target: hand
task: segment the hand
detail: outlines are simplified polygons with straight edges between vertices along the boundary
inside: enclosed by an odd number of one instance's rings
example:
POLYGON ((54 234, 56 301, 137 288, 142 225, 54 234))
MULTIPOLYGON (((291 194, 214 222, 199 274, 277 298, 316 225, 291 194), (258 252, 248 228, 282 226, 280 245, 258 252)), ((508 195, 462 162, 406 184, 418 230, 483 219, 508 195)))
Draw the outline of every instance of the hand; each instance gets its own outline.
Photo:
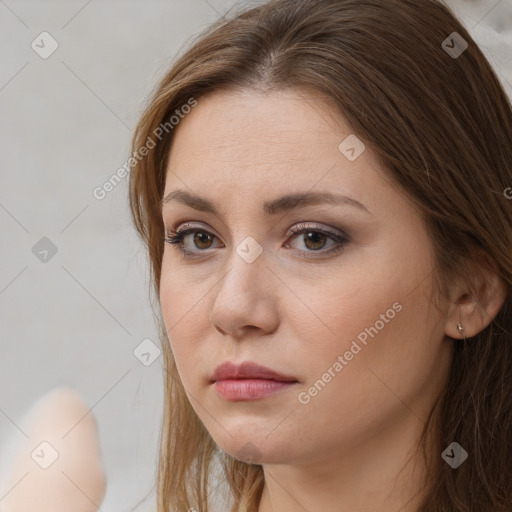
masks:
POLYGON ((57 388, 46 394, 33 405, 19 426, 28 437, 19 432, 20 441, 15 446, 11 446, 12 454, 7 474, 0 480, 0 512, 96 512, 100 506, 106 491, 105 471, 102 463, 96 421, 89 408, 75 391, 67 388, 57 388))

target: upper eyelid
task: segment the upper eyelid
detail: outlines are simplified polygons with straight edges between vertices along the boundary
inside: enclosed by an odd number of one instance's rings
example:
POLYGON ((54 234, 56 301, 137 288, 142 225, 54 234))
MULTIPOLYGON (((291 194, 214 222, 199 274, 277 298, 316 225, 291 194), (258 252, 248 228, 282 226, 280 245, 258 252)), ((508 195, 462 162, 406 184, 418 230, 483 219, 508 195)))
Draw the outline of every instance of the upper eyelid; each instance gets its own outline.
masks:
MULTIPOLYGON (((325 226, 319 223, 302 221, 295 224, 287 230, 292 236, 303 229, 309 229, 312 231, 320 231, 325 233, 334 237, 343 237, 348 239, 349 236, 346 230, 340 228, 325 226)), ((196 230, 199 231, 203 230, 209 232, 215 230, 209 226, 196 225, 192 222, 184 222, 169 230, 178 233, 182 233, 186 231, 196 230)), ((212 233, 215 237, 219 238, 213 231, 212 233)))

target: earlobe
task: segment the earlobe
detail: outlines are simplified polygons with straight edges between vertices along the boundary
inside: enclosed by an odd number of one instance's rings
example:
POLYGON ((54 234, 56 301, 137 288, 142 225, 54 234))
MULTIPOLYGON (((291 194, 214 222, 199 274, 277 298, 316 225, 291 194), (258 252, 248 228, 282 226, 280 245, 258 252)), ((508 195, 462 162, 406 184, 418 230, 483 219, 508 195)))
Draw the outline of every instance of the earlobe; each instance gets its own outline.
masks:
POLYGON ((473 264, 473 270, 469 283, 460 284, 454 288, 448 313, 445 334, 452 338, 459 339, 470 338, 476 335, 487 327, 497 315, 502 307, 506 298, 506 287, 499 275, 499 270, 495 262, 486 254, 480 253, 473 264))

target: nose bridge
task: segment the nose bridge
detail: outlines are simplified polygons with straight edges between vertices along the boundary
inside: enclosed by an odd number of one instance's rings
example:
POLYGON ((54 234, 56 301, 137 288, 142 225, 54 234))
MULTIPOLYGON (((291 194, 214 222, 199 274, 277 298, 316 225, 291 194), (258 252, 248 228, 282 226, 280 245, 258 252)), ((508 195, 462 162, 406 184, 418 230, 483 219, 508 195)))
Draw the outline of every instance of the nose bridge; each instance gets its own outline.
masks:
POLYGON ((268 268, 263 247, 254 239, 247 237, 233 247, 228 262, 228 269, 218 285, 210 317, 211 323, 225 332, 233 333, 245 326, 255 326, 268 330, 272 330, 276 320, 276 299, 269 283, 271 273, 268 268))
POLYGON ((221 287, 236 295, 240 295, 239 299, 245 301, 250 299, 253 295, 257 295, 261 289, 261 284, 267 282, 269 270, 266 265, 266 259, 262 245, 254 238, 250 236, 244 238, 234 246, 228 261, 229 270, 222 281, 221 287))

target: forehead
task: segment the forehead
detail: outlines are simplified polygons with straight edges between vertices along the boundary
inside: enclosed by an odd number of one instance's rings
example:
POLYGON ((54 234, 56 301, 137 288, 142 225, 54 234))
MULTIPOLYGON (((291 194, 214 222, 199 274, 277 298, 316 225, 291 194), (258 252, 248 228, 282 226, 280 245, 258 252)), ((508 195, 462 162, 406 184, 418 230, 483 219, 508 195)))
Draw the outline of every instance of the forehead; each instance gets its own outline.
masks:
POLYGON ((217 92, 199 100, 197 106, 176 125, 167 167, 164 197, 177 190, 185 190, 219 205, 223 216, 235 211, 237 219, 245 211, 260 215, 267 201, 296 193, 325 192, 347 196, 358 201, 374 214, 387 216, 408 214, 408 199, 378 164, 367 145, 356 159, 349 160, 340 149, 347 137, 355 137, 350 127, 342 117, 334 113, 333 105, 317 93, 301 90, 289 89, 265 94, 248 90, 233 90, 217 92))
MULTIPOLYGON (((332 103, 317 93, 303 90, 288 89, 266 94, 249 90, 231 90, 217 92, 200 99, 197 106, 176 125, 168 162, 166 188, 177 178, 172 173, 182 176, 184 172, 189 179, 214 186, 217 181, 228 180, 234 183, 275 185, 283 181, 299 180, 305 184, 312 180, 322 178, 334 166, 343 169, 343 174, 361 173, 363 169, 375 165, 367 149, 356 161, 350 162, 343 156, 338 147, 342 141, 352 134, 352 130, 341 116, 335 114, 332 103)), ((338 172, 334 179, 343 181, 343 176, 338 172)))
POLYGON ((188 157, 210 158, 214 160, 239 160, 248 155, 261 158, 250 163, 255 166, 260 162, 264 165, 270 161, 285 162, 300 159, 312 159, 330 149, 332 154, 336 156, 337 146, 336 141, 341 141, 344 134, 348 135, 351 131, 342 118, 333 116, 333 107, 319 94, 293 89, 268 93, 262 93, 249 90, 231 90, 217 92, 200 99, 197 106, 177 126, 171 151, 171 162, 182 159, 184 151, 188 157))

